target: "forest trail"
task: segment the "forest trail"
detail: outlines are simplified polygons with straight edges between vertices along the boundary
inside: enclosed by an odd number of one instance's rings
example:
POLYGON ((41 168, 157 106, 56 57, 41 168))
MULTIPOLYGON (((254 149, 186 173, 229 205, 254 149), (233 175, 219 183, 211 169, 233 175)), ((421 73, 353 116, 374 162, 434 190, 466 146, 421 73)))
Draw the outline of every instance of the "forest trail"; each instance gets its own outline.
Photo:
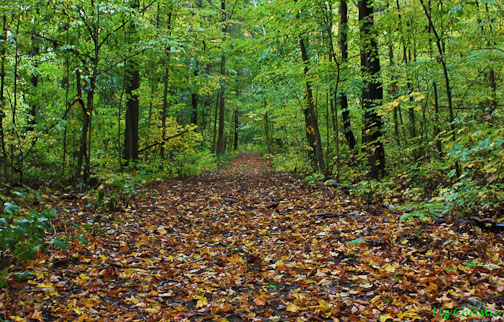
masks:
MULTIPOLYGON (((501 242, 492 236, 484 236, 484 242, 475 242, 473 232, 461 235, 449 225, 426 225, 421 229, 416 225, 398 223, 398 215, 373 206, 365 206, 358 200, 328 186, 306 185, 290 175, 274 172, 259 154, 244 154, 233 161, 231 166, 221 171, 182 181, 172 181, 144 189, 123 213, 101 217, 100 229, 89 236, 87 246, 77 242, 66 252, 53 251, 28 264, 27 269, 33 272, 33 280, 14 282, 0 297, 7 315, 14 320, 65 321, 336 321, 441 320, 432 316, 434 309, 460 307, 482 303, 502 305, 502 297, 495 295, 502 290, 502 266, 497 266, 499 258, 490 250, 501 242), (465 265, 470 258, 495 266, 465 265)), ((80 212, 79 216, 90 218, 91 214, 80 212)))

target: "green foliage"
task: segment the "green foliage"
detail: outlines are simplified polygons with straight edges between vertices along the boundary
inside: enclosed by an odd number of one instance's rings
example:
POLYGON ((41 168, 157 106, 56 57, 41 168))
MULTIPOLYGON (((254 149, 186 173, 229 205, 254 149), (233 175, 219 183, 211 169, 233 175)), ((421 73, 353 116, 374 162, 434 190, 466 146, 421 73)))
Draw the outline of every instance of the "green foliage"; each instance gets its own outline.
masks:
POLYGON ((406 212, 398 219, 402 221, 405 220, 412 220, 416 218, 420 219, 422 222, 426 218, 431 217, 438 218, 443 214, 444 208, 443 210, 444 205, 440 203, 432 203, 418 204, 414 203, 412 204, 406 204, 398 208, 399 210, 403 210, 406 212))
POLYGON ((303 181, 309 184, 320 184, 324 182, 325 177, 324 175, 317 172, 305 177, 303 181))
POLYGON ((176 154, 174 167, 175 166, 177 175, 180 179, 189 176, 194 176, 199 174, 203 172, 210 172, 216 170, 218 165, 225 161, 223 160, 229 160, 229 156, 225 155, 217 157, 209 152, 207 151, 195 151, 188 154, 184 153, 176 154))
POLYGON ((313 171, 309 165, 307 161, 305 156, 301 155, 298 151, 289 151, 285 153, 276 154, 272 160, 272 165, 275 169, 279 171, 283 171, 301 173, 309 173, 313 171))
MULTIPOLYGON (((29 207, 23 208, 8 202, 4 204, 3 213, 0 218, 0 259, 4 260, 7 256, 11 255, 20 260, 34 259, 37 252, 45 249, 48 243, 46 239, 46 234, 51 231, 51 220, 57 218, 57 213, 55 209, 45 209, 38 211, 29 207)), ((56 245, 61 247, 64 245, 58 241, 56 245)))

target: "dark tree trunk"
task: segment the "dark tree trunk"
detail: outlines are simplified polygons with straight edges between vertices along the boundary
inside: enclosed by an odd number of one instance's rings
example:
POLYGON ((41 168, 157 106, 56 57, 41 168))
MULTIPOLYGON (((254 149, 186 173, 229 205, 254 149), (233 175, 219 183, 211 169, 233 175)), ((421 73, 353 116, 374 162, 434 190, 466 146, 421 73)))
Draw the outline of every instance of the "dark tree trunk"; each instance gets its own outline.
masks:
MULTIPOLYGON (((265 127, 265 136, 267 148, 267 153, 270 154, 271 154, 270 138, 269 131, 269 123, 268 112, 266 111, 264 115, 265 127)), ((266 106, 266 101, 265 104, 266 106)))
MULTIPOLYGON (((193 93, 191 95, 191 123, 196 125, 198 120, 198 94, 194 92, 197 89, 193 89, 193 93)), ((195 79, 198 75, 198 70, 197 63, 195 69, 193 73, 195 77, 195 79)))
MULTIPOLYGON (((37 103, 36 99, 32 99, 30 103, 30 117, 27 122, 28 124, 26 130, 29 131, 33 131, 36 121, 37 103)), ((32 59, 36 59, 40 52, 40 48, 36 37, 32 34, 31 40, 31 44, 32 48, 31 53, 32 59)), ((33 92, 36 92, 38 85, 38 74, 36 70, 32 74, 31 80, 32 88, 33 92)), ((35 27, 35 21, 34 23, 34 29, 35 27)), ((35 68, 37 65, 35 62, 35 68)))
POLYGON ((304 111, 306 130, 305 130, 308 143, 311 149, 309 153, 310 158, 314 160, 317 165, 320 172, 325 174, 327 170, 325 166, 321 141, 317 118, 315 112, 311 82, 309 80, 309 60, 307 50, 305 45, 305 41, 301 35, 299 41, 304 67, 304 74, 306 79, 307 107, 304 111))
MULTIPOLYGON (((394 136, 396 143, 398 147, 401 147, 401 142, 399 129, 398 110, 398 106, 394 106, 393 114, 394 126, 394 136)), ((390 88, 390 94, 393 99, 397 99, 398 95, 397 73, 395 71, 392 77, 393 77, 394 81, 391 83, 390 88)), ((392 44, 390 45, 389 46, 389 62, 391 67, 394 67, 395 63, 394 60, 394 55, 393 48, 392 44)))
POLYGON ((127 100, 126 104, 127 110, 126 110, 124 146, 124 158, 127 162, 138 159, 139 141, 138 127, 139 119, 139 98, 136 92, 140 86, 140 74, 138 68, 138 64, 134 61, 128 61, 128 66, 126 90, 126 94, 127 100))
POLYGON ((372 179, 380 177, 384 174, 385 166, 385 154, 382 140, 383 123, 380 115, 377 113, 376 108, 383 98, 383 91, 381 83, 379 80, 380 72, 380 64, 377 45, 374 34, 373 4, 373 0, 360 0, 358 4, 359 6, 359 18, 361 38, 361 69, 364 74, 365 87, 362 93, 362 101, 364 112, 364 122, 363 141, 364 142, 370 169, 369 175, 372 179))
MULTIPOLYGON (((223 79, 226 73, 226 58, 223 54, 221 57, 220 75, 222 76, 221 83, 219 94, 219 125, 218 129, 217 150, 217 154, 221 155, 225 153, 225 80, 223 79)), ((227 16, 226 9, 226 0, 221 0, 222 21, 223 25, 222 30, 225 38, 227 31, 225 24, 227 16)))
POLYGON ((235 109, 234 114, 234 136, 233 149, 235 152, 238 148, 239 134, 239 120, 238 109, 235 109))
POLYGON ((440 158, 443 156, 442 145, 441 137, 440 137, 439 118, 440 113, 439 108, 439 101, 438 96, 437 83, 433 81, 434 97, 434 105, 435 109, 434 128, 435 144, 440 158))
MULTIPOLYGON (((425 5, 423 0, 420 0, 422 6, 429 23, 429 29, 434 35, 439 55, 439 59, 442 66, 445 83, 445 87, 447 95, 447 99, 449 114, 449 119, 451 134, 452 141, 456 141, 457 137, 454 120, 453 106, 451 88, 449 75, 447 67, 446 58, 446 54, 445 47, 433 23, 431 14, 430 13, 425 5)), ((460 166, 458 162, 456 162, 455 167, 457 177, 461 175, 461 171, 460 166)))
POLYGON ((191 107, 192 105, 191 114, 191 123, 196 125, 197 124, 198 114, 198 95, 194 93, 192 93, 191 96, 191 107))
POLYGON ((214 117, 213 132, 212 151, 212 153, 217 153, 217 126, 219 110, 220 100, 220 90, 219 90, 216 101, 214 117))
POLYGON ((5 179, 7 179, 7 153, 6 151, 5 140, 3 122, 5 110, 5 76, 6 54, 7 25, 7 19, 5 13, 2 18, 2 28, 0 38, 1 41, 0 46, 0 54, 1 58, 0 73, 0 137, 2 153, 2 159, 4 174, 5 179))
MULTIPOLYGON (((130 161, 138 159, 139 141, 138 127, 139 119, 139 98, 137 92, 140 86, 140 74, 137 59, 133 58, 127 61, 126 66, 126 100, 126 111, 124 145, 124 159, 129 163, 130 161)), ((129 31, 129 36, 136 38, 136 32, 134 24, 132 22, 129 31)), ((132 2, 131 8, 134 10, 138 9, 139 4, 136 0, 132 2)))
MULTIPOLYGON (((166 134, 166 122, 168 103, 169 69, 170 59, 171 47, 167 47, 165 50, 166 54, 166 63, 164 75, 163 80, 163 94, 162 117, 161 121, 162 125, 162 142, 166 141, 165 140, 166 134)), ((168 18, 167 27, 170 32, 171 29, 172 12, 168 12, 168 18)), ((160 153, 161 159, 165 159, 165 153, 164 142, 160 146, 160 153)))
MULTIPOLYGON (((354 134, 351 127, 351 122, 349 114, 347 94, 344 92, 340 92, 339 97, 342 110, 343 126, 343 131, 350 150, 353 151, 355 147, 356 143, 354 134)), ((340 43, 342 58, 345 62, 348 58, 348 9, 346 0, 340 0, 340 43)))

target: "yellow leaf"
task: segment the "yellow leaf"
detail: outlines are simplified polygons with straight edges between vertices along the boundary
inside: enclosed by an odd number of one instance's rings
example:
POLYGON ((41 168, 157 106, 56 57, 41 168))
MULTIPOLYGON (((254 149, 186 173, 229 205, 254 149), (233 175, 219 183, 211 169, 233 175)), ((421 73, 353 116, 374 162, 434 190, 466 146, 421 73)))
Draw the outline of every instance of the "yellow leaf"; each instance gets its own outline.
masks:
POLYGON ((289 312, 297 312, 299 311, 299 307, 293 303, 291 303, 291 304, 287 306, 286 311, 289 312))
POLYGON ((387 272, 392 273, 396 271, 397 264, 395 263, 393 264, 386 264, 381 267, 381 269, 386 271, 387 272))
POLYGON ((200 308, 205 306, 208 305, 208 301, 206 297, 202 296, 193 296, 193 299, 197 299, 197 301, 196 308, 200 308))
POLYGON ((10 318, 14 321, 19 322, 23 322, 27 321, 27 320, 18 316, 10 316, 10 318))
POLYGON ((37 288, 54 288, 53 284, 51 283, 41 283, 37 285, 37 288))
POLYGON ((329 304, 323 300, 322 299, 318 299, 319 307, 321 311, 325 312, 331 310, 331 308, 329 304))
POLYGON ((388 313, 384 314, 381 315, 379 320, 381 321, 379 322, 385 322, 389 319, 393 319, 393 317, 388 313))
POLYGON ((155 306, 151 308, 146 308, 145 311, 146 312, 150 314, 155 314, 159 313, 160 309, 160 306, 155 306))

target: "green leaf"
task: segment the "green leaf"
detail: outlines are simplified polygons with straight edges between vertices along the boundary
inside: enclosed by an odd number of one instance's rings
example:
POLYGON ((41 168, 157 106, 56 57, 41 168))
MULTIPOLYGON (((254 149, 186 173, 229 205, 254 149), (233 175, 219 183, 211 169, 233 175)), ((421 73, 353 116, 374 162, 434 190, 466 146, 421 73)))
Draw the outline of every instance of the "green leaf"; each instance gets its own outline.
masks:
POLYGON ((65 251, 68 249, 68 246, 65 242, 60 239, 54 239, 51 243, 57 244, 55 245, 62 250, 65 251))
POLYGON ((12 215, 17 212, 20 208, 20 207, 16 205, 9 202, 6 202, 4 205, 4 212, 6 212, 8 214, 12 215))
POLYGON ((472 260, 468 260, 465 262, 465 266, 469 267, 473 267, 482 266, 483 264, 479 262, 475 262, 472 260))
POLYGON ((82 244, 87 245, 88 243, 88 241, 84 236, 80 235, 82 236, 77 236, 76 239, 80 241, 82 244))
POLYGON ((367 242, 362 238, 360 238, 347 242, 352 245, 356 245, 367 242))
POLYGON ((279 288, 279 284, 277 282, 273 281, 271 282, 269 282, 268 285, 270 288, 277 289, 279 288))

